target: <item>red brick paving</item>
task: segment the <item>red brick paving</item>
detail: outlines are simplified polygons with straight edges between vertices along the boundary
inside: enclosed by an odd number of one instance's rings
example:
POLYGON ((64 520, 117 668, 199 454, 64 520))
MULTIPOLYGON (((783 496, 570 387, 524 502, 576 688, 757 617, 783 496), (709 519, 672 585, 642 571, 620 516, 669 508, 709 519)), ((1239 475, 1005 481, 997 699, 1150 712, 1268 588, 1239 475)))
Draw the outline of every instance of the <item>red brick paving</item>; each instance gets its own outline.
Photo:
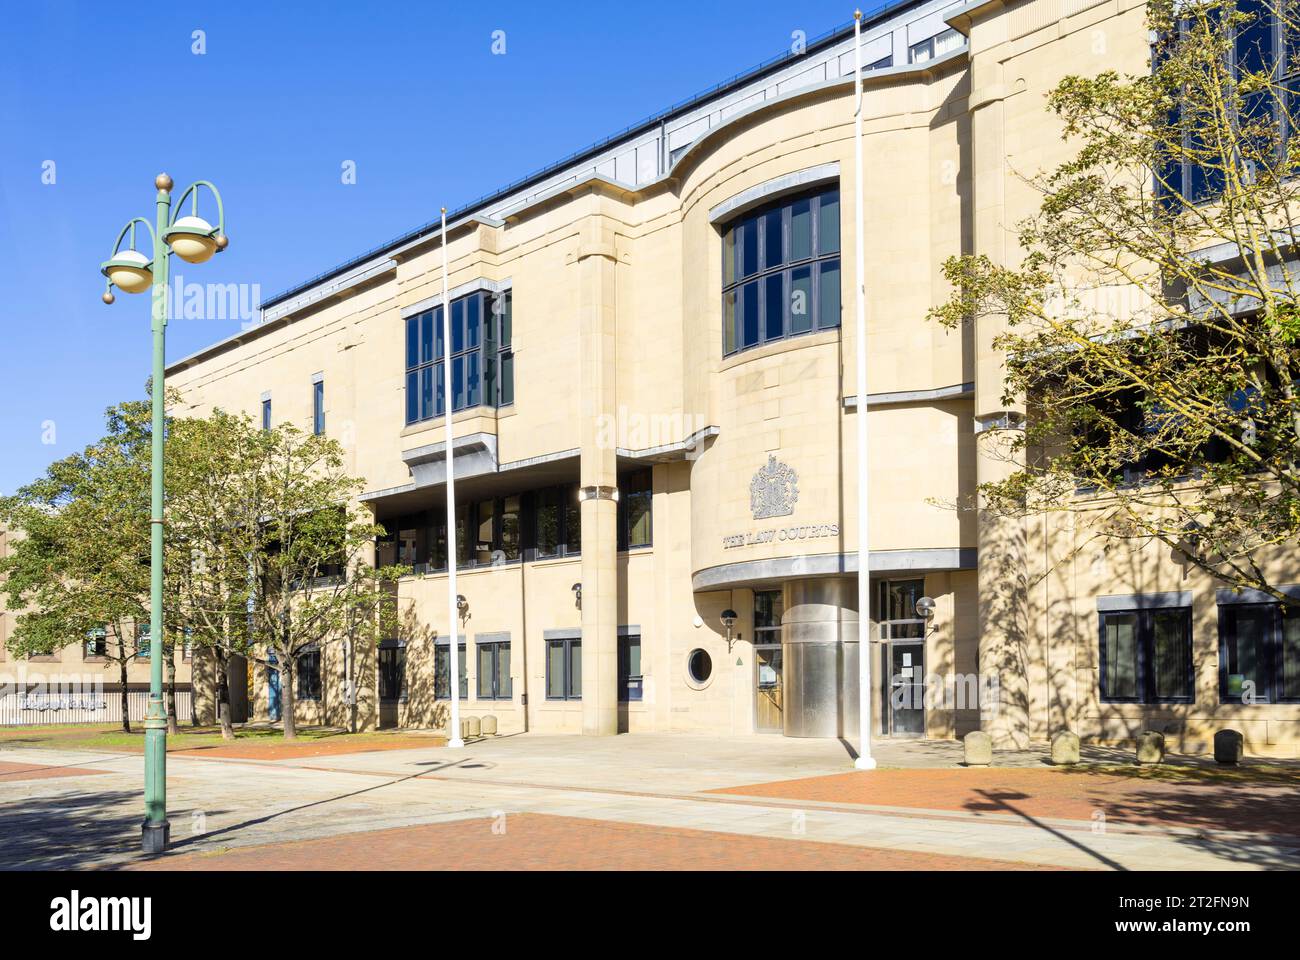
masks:
POLYGON ((0 761, 0 783, 13 781, 103 774, 108 771, 88 768, 5 762, 0 761))
POLYGON ((918 769, 857 772, 728 788, 710 792, 785 799, 905 807, 934 810, 1021 815, 1089 821, 1101 809, 1110 823, 1175 826, 1300 835, 1300 777, 1293 782, 1215 781, 1191 778, 1172 781, 1083 771, 1073 772, 1011 768, 979 769, 918 769))
POLYGON ((767 838, 690 829, 648 826, 522 812, 505 817, 505 833, 493 833, 493 819, 475 819, 233 849, 223 852, 170 855, 125 868, 144 870, 543 870, 983 870, 1055 869, 991 859, 868 848, 821 842, 767 838))

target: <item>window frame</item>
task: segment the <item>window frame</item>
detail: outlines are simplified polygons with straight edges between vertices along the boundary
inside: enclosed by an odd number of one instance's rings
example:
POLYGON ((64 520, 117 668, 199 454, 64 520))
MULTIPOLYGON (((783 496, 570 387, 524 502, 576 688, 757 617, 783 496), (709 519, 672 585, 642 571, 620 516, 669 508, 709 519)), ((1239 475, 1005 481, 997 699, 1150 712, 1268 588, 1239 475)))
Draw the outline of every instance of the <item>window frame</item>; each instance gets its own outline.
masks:
POLYGON ((617 533, 617 552, 626 552, 652 548, 654 544, 653 525, 654 504, 653 469, 648 466, 623 472, 618 478, 619 496, 616 509, 617 533), (631 496, 644 496, 647 508, 644 515, 647 519, 647 536, 643 542, 631 543, 633 526, 630 509, 631 496), (640 483, 644 477, 644 487, 633 488, 633 483, 640 483))
POLYGON ((1099 702, 1121 704, 1192 704, 1196 701, 1192 607, 1185 604, 1136 606, 1098 611, 1098 665, 1097 690, 1099 702), (1186 694, 1172 697, 1161 697, 1156 694, 1156 683, 1154 671, 1155 615, 1181 612, 1183 618, 1185 645, 1183 665, 1186 694), (1136 695, 1132 697, 1113 696, 1107 690, 1106 626, 1108 617, 1136 616, 1136 695))
POLYGON ((322 436, 325 432, 324 379, 313 380, 312 388, 313 426, 313 435, 322 436))
POLYGON ((440 419, 447 411, 447 395, 451 394, 451 415, 480 407, 499 408, 514 405, 512 294, 509 289, 498 291, 478 289, 451 300, 451 379, 444 370, 444 337, 443 306, 439 304, 404 318, 404 422, 409 426, 440 419), (461 370, 462 402, 457 402, 455 377, 458 366, 461 370), (423 330, 426 318, 430 327, 428 342, 430 355, 425 358, 423 330), (426 401, 423 389, 426 373, 430 383, 430 394, 426 401), (472 393, 470 371, 471 360, 477 364, 472 393))
POLYGON ((642 703, 644 692, 644 675, 642 639, 640 632, 620 631, 618 638, 617 666, 618 686, 618 698, 620 703, 642 703), (631 649, 635 645, 637 652, 637 665, 641 672, 635 674, 631 673, 631 649))
POLYGON ((573 674, 572 665, 575 652, 581 663, 581 635, 569 637, 550 637, 544 639, 545 665, 544 692, 546 700, 555 702, 570 701, 581 701, 582 695, 580 688, 576 695, 573 691, 573 674), (564 674, 561 685, 563 694, 559 696, 552 695, 551 672, 551 650, 555 645, 563 648, 562 662, 564 667, 564 674))
POLYGON ((406 676, 406 646, 404 641, 381 641, 378 648, 376 665, 377 671, 377 694, 380 702, 391 703, 395 702, 400 703, 407 702, 408 692, 406 676), (384 661, 388 654, 394 661, 394 669, 399 677, 397 697, 385 697, 384 693, 386 686, 384 661))
POLYGON ((511 642, 509 634, 492 634, 476 638, 475 648, 476 654, 475 699, 481 701, 513 701, 513 684, 508 667, 502 672, 501 654, 503 647, 509 661, 511 642), (482 655, 484 651, 490 652, 490 668, 486 677, 482 669, 482 655), (489 693, 483 694, 484 679, 489 679, 489 693))
POLYGON ((1275 601, 1231 603, 1220 602, 1218 606, 1218 654, 1219 700, 1221 704, 1254 706, 1274 704, 1300 703, 1300 697, 1287 697, 1282 695, 1284 644, 1284 625, 1288 609, 1295 616, 1300 616, 1300 604, 1285 604, 1275 601), (1267 680, 1266 691, 1256 691, 1254 702, 1246 705, 1241 694, 1231 695, 1228 691, 1228 656, 1226 623, 1229 617, 1244 609, 1269 610, 1268 632, 1264 642, 1264 674, 1267 680))
POLYGON ((107 630, 104 626, 88 630, 82 646, 83 661, 99 661, 107 659, 107 630), (96 647, 103 648, 98 652, 92 652, 92 642, 96 647))
MULTIPOLYGON (((435 637, 434 684, 434 700, 451 701, 449 679, 446 675, 450 667, 450 640, 435 637)), ((464 636, 460 635, 458 639, 458 665, 460 674, 459 695, 457 699, 462 702, 469 701, 469 677, 468 662, 466 658, 466 644, 464 636)))
POLYGON ((722 355, 724 359, 764 346, 842 327, 843 313, 843 227, 842 196, 839 184, 835 182, 783 196, 739 214, 721 226, 722 250, 722 355), (806 330, 792 331, 791 302, 795 272, 807 271, 809 324, 806 330), (823 269, 833 263, 839 278, 839 312, 833 323, 822 323, 821 293, 823 269), (793 254, 793 219, 795 205, 808 202, 809 230, 809 254, 796 260, 793 254), (781 333, 769 336, 767 302, 769 294, 769 279, 782 277, 781 333), (838 230, 834 250, 823 250, 822 225, 822 200, 834 196, 838 230), (738 236, 747 236, 750 230, 754 232, 755 270, 744 275, 737 261, 738 236), (757 337, 753 343, 744 343, 744 305, 749 299, 744 289, 751 286, 757 297, 756 315, 757 337), (780 263, 767 264, 770 216, 779 210, 782 236, 780 263), (729 298, 734 304, 728 309, 729 298))
POLYGON ((308 702, 320 702, 323 698, 323 661, 321 649, 318 644, 311 644, 304 648, 295 659, 293 682, 295 701, 308 702), (307 683, 305 679, 313 679, 313 683, 307 683))

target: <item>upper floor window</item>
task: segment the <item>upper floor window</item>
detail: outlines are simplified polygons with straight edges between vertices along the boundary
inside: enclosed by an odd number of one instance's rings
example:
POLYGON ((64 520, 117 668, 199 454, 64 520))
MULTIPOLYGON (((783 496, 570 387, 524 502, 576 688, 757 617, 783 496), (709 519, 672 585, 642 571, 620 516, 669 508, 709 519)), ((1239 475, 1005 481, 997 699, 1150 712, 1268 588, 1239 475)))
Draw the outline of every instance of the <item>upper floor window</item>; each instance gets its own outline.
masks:
POLYGON ((84 651, 84 658, 101 658, 107 656, 107 636, 106 629, 101 627, 88 630, 84 651))
POLYGON ((726 227, 723 236, 723 295, 724 355, 819 329, 837 328, 840 323, 840 200, 838 188, 783 200, 746 214, 726 227))
POLYGON ((324 434, 325 428, 324 385, 323 379, 319 379, 313 382, 313 433, 318 436, 324 434))
POLYGON ((1213 200, 1224 191, 1229 170, 1242 168, 1242 180, 1252 182, 1263 167, 1271 168, 1282 161, 1297 115, 1297 90, 1300 86, 1300 36, 1292 7, 1263 0, 1236 0, 1235 4, 1205 5, 1202 11, 1179 17, 1157 35, 1152 50, 1153 71, 1181 94, 1153 134, 1160 147, 1154 190, 1167 210, 1213 200), (1218 84, 1201 82, 1215 69, 1233 89, 1225 90, 1218 84), (1179 43, 1188 43, 1191 56, 1179 56, 1179 43), (1228 124, 1237 132, 1224 142, 1228 124), (1234 16, 1224 15, 1229 6, 1236 6, 1234 16))
POLYGON ((266 431, 271 430, 272 424, 272 409, 271 400, 268 396, 261 401, 261 411, 262 429, 266 431))
MULTIPOLYGON (((499 292, 478 291, 450 302, 452 412, 479 406, 502 406, 511 404, 514 400, 511 295, 509 291, 499 292)), ((444 370, 443 307, 439 306, 406 319, 406 424, 412 424, 444 415, 446 401, 446 379, 444 370)))
POLYGON ((909 63, 923 63, 940 57, 960 47, 964 41, 962 34, 955 29, 950 28, 935 36, 909 46, 909 63))
POLYGON ((618 550, 652 546, 652 504, 651 469, 641 469, 622 475, 619 483, 620 493, 617 512, 618 526, 618 550))

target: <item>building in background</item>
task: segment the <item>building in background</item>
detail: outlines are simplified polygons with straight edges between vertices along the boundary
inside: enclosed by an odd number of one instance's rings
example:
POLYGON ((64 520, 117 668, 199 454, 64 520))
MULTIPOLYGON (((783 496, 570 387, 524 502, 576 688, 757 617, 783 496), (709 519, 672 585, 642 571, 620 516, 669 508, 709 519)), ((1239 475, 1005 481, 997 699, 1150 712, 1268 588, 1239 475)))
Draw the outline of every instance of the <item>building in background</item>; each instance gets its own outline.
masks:
MULTIPOLYGON (((852 270, 853 30, 840 30, 450 216, 445 239, 434 222, 265 302, 263 323, 170 365, 168 382, 184 392, 183 414, 235 408, 264 423, 288 421, 338 438, 386 535, 375 557, 414 568, 397 589, 404 629, 374 650, 322 649, 302 664, 299 721, 345 724, 354 705, 363 726, 440 726, 454 695, 467 715, 496 715, 502 731, 771 733, 857 737, 857 617, 872 618, 875 728, 884 737, 954 738, 981 724, 975 691, 998 690, 983 722, 1008 747, 1072 728, 1087 740, 1123 741, 1146 729, 1165 730, 1173 749, 1204 750, 1219 727, 1241 729, 1251 752, 1293 753, 1300 738, 1300 704, 1232 702, 1219 683, 1237 607, 1211 580, 1152 547, 1120 557, 1076 540, 1068 519, 989 523, 968 508, 977 485, 1010 470, 990 441, 1020 421, 1004 404, 994 325, 947 332, 925 318, 949 294, 938 265, 963 251, 1014 262, 1014 225, 1040 203, 1018 173, 1052 167, 1068 155, 1043 98, 1063 75, 1146 69, 1148 40, 1137 0, 1034 0, 1015 4, 916 0, 874 14, 864 29, 869 395, 861 397, 853 379, 852 270), (871 597, 857 597, 855 416, 870 416, 871 597), (455 459, 462 617, 446 623, 445 466, 455 459), (1179 666, 1159 698, 1122 665, 1141 663, 1159 619, 1164 654, 1179 666), (441 262, 444 241, 450 258, 452 370, 442 369, 441 262), (441 431, 448 403, 457 439, 448 452, 441 431), (460 677, 448 676, 449 643, 460 644, 460 677)), ((261 666, 252 678, 254 716, 273 716, 278 693, 261 666)))

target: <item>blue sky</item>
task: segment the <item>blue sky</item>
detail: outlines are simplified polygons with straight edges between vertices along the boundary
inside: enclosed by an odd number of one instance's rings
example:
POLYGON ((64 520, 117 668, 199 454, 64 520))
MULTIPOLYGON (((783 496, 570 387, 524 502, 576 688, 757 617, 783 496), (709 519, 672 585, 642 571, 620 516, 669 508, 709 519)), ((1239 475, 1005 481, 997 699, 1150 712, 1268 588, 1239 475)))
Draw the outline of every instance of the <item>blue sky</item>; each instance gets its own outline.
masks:
MULTIPOLYGON (((142 394, 150 363, 148 297, 120 294, 113 307, 102 305, 99 269, 122 225, 132 216, 152 217, 153 177, 165 169, 181 187, 199 178, 215 181, 225 200, 231 249, 201 267, 172 261, 190 282, 257 284, 267 297, 413 228, 497 188, 785 50, 797 29, 811 38, 851 20, 848 1, 592 4, 506 3, 252 3, 225 1, 143 5, 124 14, 122 4, 37 2, 8 7, 0 52, 0 493, 9 493, 102 432, 104 407, 142 394), (492 54, 493 31, 505 31, 506 55, 492 54), (355 162, 356 184, 341 183, 344 161, 355 162), (195 30, 203 30, 204 54, 193 53, 195 30)), ((174 360, 239 330, 239 320, 177 320, 168 328, 168 359, 174 360)))

